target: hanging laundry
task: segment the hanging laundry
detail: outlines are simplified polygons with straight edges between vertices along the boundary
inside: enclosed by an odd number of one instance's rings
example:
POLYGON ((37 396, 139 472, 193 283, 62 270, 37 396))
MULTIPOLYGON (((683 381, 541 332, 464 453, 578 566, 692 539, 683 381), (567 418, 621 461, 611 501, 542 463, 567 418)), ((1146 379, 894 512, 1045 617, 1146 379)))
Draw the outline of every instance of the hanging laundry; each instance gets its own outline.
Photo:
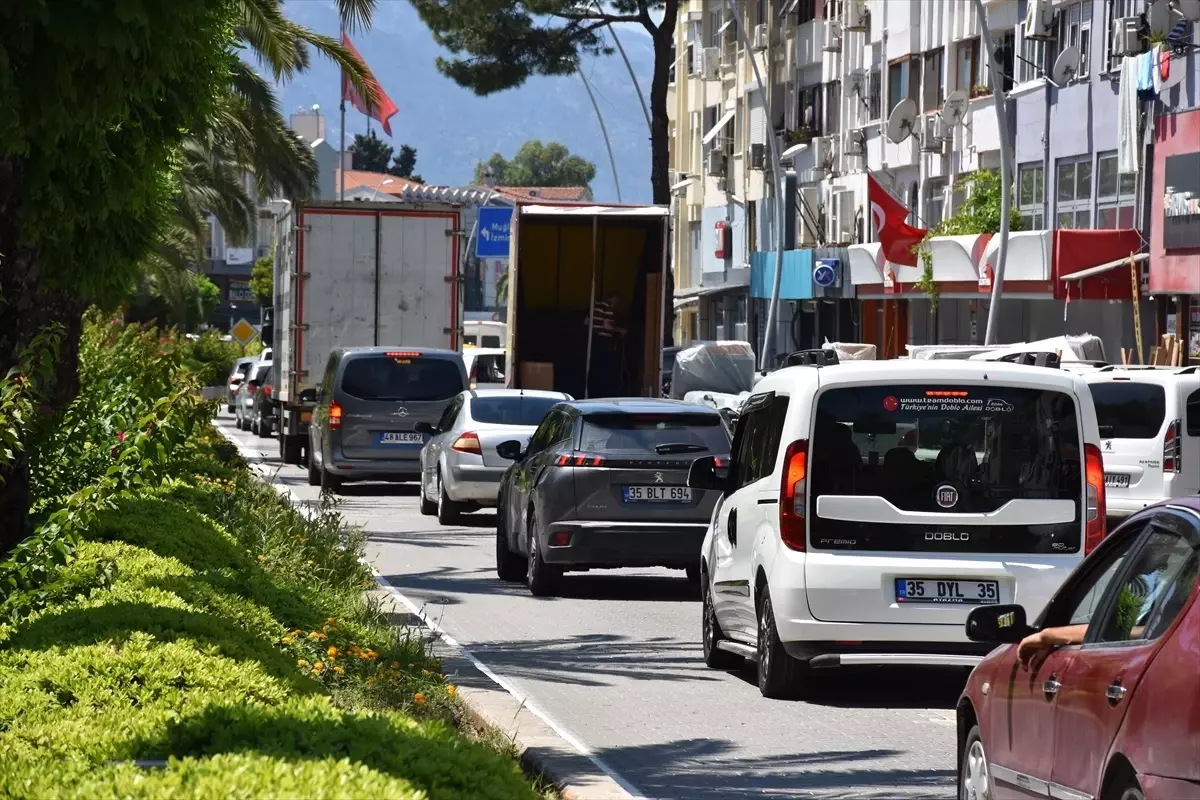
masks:
POLYGON ((1151 92, 1154 90, 1153 73, 1154 57, 1152 51, 1138 55, 1136 58, 1137 72, 1137 90, 1140 92, 1151 92))
POLYGON ((1120 76, 1118 103, 1118 169, 1120 174, 1137 174, 1139 167, 1139 150, 1137 138, 1139 117, 1139 106, 1137 92, 1137 75, 1138 65, 1135 58, 1127 57, 1122 62, 1120 76))
POLYGON ((1153 58, 1152 77, 1154 94, 1158 95, 1161 91, 1163 82, 1169 75, 1169 62, 1170 54, 1168 49, 1161 43, 1155 46, 1151 52, 1153 58))

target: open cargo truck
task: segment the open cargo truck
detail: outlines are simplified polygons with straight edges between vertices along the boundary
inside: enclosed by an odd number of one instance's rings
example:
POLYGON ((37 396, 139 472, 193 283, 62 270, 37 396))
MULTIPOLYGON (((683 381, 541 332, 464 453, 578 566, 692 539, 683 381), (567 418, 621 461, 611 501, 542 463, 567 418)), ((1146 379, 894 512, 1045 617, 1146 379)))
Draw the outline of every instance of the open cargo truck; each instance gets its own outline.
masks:
POLYGON ((460 345, 458 279, 460 208, 449 204, 370 203, 355 201, 296 203, 279 218, 274 275, 274 323, 272 335, 281 456, 286 463, 300 463, 302 448, 307 448, 308 430, 317 388, 332 350, 337 347, 384 346, 458 349, 460 345))
POLYGON ((621 379, 606 387, 602 395, 656 397, 661 394, 662 339, 669 224, 668 209, 659 206, 519 205, 514 210, 511 236, 506 384, 511 388, 552 389, 580 398, 588 397, 590 315, 595 301, 616 294, 615 323, 627 332, 617 338, 621 379))

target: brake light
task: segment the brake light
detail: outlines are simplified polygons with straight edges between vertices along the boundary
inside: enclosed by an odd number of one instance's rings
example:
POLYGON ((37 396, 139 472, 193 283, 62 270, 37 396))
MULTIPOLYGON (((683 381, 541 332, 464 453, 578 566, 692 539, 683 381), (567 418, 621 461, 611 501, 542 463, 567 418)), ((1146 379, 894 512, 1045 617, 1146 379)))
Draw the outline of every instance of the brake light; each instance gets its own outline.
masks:
POLYGON ((1165 473, 1179 473, 1181 469, 1182 442, 1181 431, 1181 420, 1175 419, 1168 426, 1164 439, 1163 462, 1163 469, 1165 473))
POLYGON ((584 454, 577 454, 573 455, 563 454, 558 456, 555 462, 556 466, 584 466, 597 467, 604 465, 604 458, 598 455, 584 454))
POLYGON ((415 358, 421 355, 418 351, 390 351, 385 353, 386 357, 399 358, 415 358))
POLYGON ((334 402, 330 404, 329 413, 329 425, 331 430, 336 430, 340 429, 342 423, 343 411, 341 407, 338 403, 334 402))
POLYGON ((263 391, 266 397, 270 398, 272 394, 272 386, 268 385, 263 387, 263 391))
POLYGON ((469 384, 471 389, 477 388, 478 361, 472 363, 469 379, 469 384))
POLYGON ((1094 444, 1085 444, 1086 504, 1085 555, 1091 553, 1106 536, 1106 499, 1103 460, 1100 449, 1094 444))
POLYGON ((785 456, 779 503, 779 528, 781 539, 791 550, 805 551, 806 520, 807 440, 796 440, 788 446, 785 456))
POLYGON ((481 444, 476 433, 472 432, 466 432, 458 437, 452 445, 452 449, 456 451, 465 453, 482 454, 481 444))

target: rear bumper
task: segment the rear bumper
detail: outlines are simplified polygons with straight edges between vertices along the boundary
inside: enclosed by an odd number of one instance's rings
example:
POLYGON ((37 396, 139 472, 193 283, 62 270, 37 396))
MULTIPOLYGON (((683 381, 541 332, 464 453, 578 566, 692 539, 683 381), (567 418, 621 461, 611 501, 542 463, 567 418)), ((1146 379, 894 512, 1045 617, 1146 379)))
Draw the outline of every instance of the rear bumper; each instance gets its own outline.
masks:
POLYGON ((702 544, 708 526, 707 522, 655 522, 651 523, 604 521, 562 521, 548 524, 541 538, 542 557, 547 563, 579 568, 662 567, 677 569, 698 566, 702 544), (551 546, 555 533, 568 535, 567 545, 551 546))
POLYGON ((326 460, 323 466, 328 472, 345 480, 415 481, 420 479, 420 463, 418 459, 338 459, 332 458, 326 460))
POLYGON ((1124 519, 1150 506, 1171 499, 1167 497, 1144 499, 1115 498, 1110 495, 1106 495, 1106 515, 1111 518, 1124 519))
POLYGON ((448 464, 444 477, 445 487, 449 499, 460 502, 471 502, 483 505, 496 505, 501 481, 507 467, 491 467, 479 465, 462 465, 448 464))

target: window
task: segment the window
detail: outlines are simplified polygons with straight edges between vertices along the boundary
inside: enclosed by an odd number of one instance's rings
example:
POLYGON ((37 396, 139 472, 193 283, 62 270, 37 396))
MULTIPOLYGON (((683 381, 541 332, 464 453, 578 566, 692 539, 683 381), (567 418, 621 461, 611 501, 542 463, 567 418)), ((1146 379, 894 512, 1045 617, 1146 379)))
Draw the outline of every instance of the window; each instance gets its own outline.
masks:
POLYGON ((1019 211, 1025 230, 1041 230, 1045 229, 1044 208, 1044 168, 1039 162, 1019 166, 1019 211))
POLYGON ((798 112, 799 128, 812 130, 813 135, 821 135, 822 107, 822 86, 819 84, 803 88, 798 91, 798 112))
MULTIPOLYGON (((995 47, 996 59, 1000 66, 1002 88, 1006 93, 1014 87, 1015 63, 1015 32, 1011 29, 999 35, 992 35, 995 47)), ((985 52, 981 51, 981 84, 986 87, 986 91, 990 93, 990 60, 985 52)))
POLYGON ((816 0, 798 0, 794 12, 797 16, 797 24, 802 24, 815 20, 816 16, 816 0))
POLYGON ((446 358, 426 357, 396 357, 380 355, 353 358, 345 366, 341 381, 341 390, 352 397, 370 401, 403 401, 414 402, 447 400, 464 390, 461 361, 446 358))
POLYGON ((732 448, 733 456, 730 472, 735 490, 771 475, 774 471, 789 401, 787 397, 772 393, 751 398, 747 403, 739 420, 732 448))
POLYGON ((981 43, 979 37, 959 42, 956 47, 955 89, 967 92, 970 98, 984 93, 975 91, 975 87, 984 85, 982 73, 980 55, 981 43))
POLYGON ((927 202, 924 223, 929 227, 937 226, 943 219, 944 213, 946 180, 942 179, 926 179, 927 202))
POLYGON ((746 203, 746 211, 747 249, 752 252, 758 249, 758 227, 757 223, 758 201, 750 201, 746 203))
POLYGON ((447 431, 452 427, 464 403, 463 399, 460 395, 451 402, 441 416, 436 425, 438 431, 447 431))
POLYGON ((1018 83, 1024 83, 1040 79, 1050 72, 1057 49, 1056 43, 1052 40, 1033 39, 1026 37, 1022 37, 1021 48, 1021 59, 1018 64, 1018 83))
POLYGON ((1162 427, 1166 412, 1166 398, 1164 388, 1157 384, 1128 381, 1089 383, 1102 439, 1156 439, 1162 427))
POLYGON ((709 10, 706 16, 708 38, 707 43, 707 47, 720 47, 722 43, 722 34, 721 27, 723 23, 723 7, 716 7, 709 10))
POLYGON ((867 81, 867 103, 868 119, 872 121, 880 119, 881 115, 881 71, 879 67, 875 66, 869 70, 867 81))
POLYGON ((1066 605, 1050 609, 1047 614, 1047 621, 1054 617, 1059 617, 1058 608, 1064 608, 1062 624, 1073 626, 1090 623, 1100 606, 1106 591, 1121 568, 1133 547, 1137 543, 1140 534, 1132 534, 1126 536, 1123 542, 1101 562, 1087 565, 1088 573, 1065 599, 1066 605))
POLYGON ((1188 436, 1200 436, 1200 389, 1189 395, 1186 401, 1186 418, 1185 422, 1186 430, 1188 436))
POLYGON ((579 449, 584 452, 658 454, 673 454, 694 457, 707 453, 726 455, 729 451, 729 442, 721 417, 714 413, 652 413, 592 414, 584 417, 579 449))
MULTIPOLYGON (((1137 16, 1142 10, 1142 0, 1106 0, 1106 22, 1105 31, 1111 31, 1115 20, 1126 17, 1137 16)), ((1104 35, 1103 40, 1103 51, 1105 55, 1105 62, 1107 71, 1114 72, 1120 69, 1123 57, 1113 53, 1111 35, 1104 35)))
POLYGON ((841 82, 836 80, 825 84, 825 105, 826 117, 825 124, 822 130, 824 135, 837 135, 840 131, 840 113, 842 109, 841 96, 841 82))
POLYGON ((527 450, 527 455, 532 455, 542 451, 550 445, 564 437, 558 436, 565 426, 566 415, 559 412, 551 412, 544 418, 531 438, 527 450))
POLYGON ((889 64, 889 101, 888 112, 889 116, 900 101, 907 98, 919 104, 920 99, 921 73, 921 61, 917 58, 906 58, 889 64))
POLYGON ((672 84, 676 83, 677 73, 677 47, 673 41, 670 48, 670 58, 671 58, 669 70, 669 83, 672 84))
POLYGON ((1107 643, 1152 641, 1165 633, 1182 610, 1190 596, 1197 579, 1198 555, 1190 540, 1194 537, 1194 526, 1173 514, 1162 514, 1154 520, 1141 548, 1133 555, 1130 568, 1125 571, 1115 594, 1111 592, 1095 636, 1089 627, 1089 641, 1107 643))
POLYGON ((489 424, 528 426, 536 426, 541 422, 547 413, 555 404, 562 402, 562 398, 550 397, 537 397, 513 395, 503 396, 476 396, 470 400, 470 414, 473 421, 489 424))
POLYGON ((755 17, 756 25, 764 25, 768 23, 767 7, 768 5, 767 0, 756 0, 756 12, 755 17))
POLYGON ((927 112, 942 108, 945 92, 944 67, 944 48, 939 48, 928 52, 923 57, 923 77, 922 110, 927 112))
POLYGON ((1057 14, 1058 22, 1058 45, 1063 48, 1070 46, 1078 47, 1080 53, 1080 66, 1077 78, 1087 77, 1089 70, 1089 59, 1091 44, 1092 0, 1083 0, 1060 9, 1057 14))
POLYGON ((1097 229, 1133 228, 1135 224, 1136 200, 1136 174, 1119 174, 1117 167, 1118 160, 1115 151, 1098 155, 1097 170, 1097 229))
POLYGON ((1092 162, 1090 154, 1077 157, 1058 159, 1056 171, 1056 202, 1057 228, 1063 228, 1090 229, 1092 190, 1092 162))
POLYGON ((809 449, 809 494, 814 500, 809 532, 815 548, 840 550, 929 551, 1024 553, 1078 552, 1081 542, 1079 507, 1083 497, 1082 446, 1074 397, 1063 392, 998 385, 985 387, 936 384, 877 384, 826 389, 817 396, 814 433, 809 449), (1009 502, 1023 499, 1070 500, 1072 520, 1033 524, 998 524, 972 527, 969 541, 945 542, 927 537, 928 525, 908 525, 899 514, 889 525, 853 521, 853 515, 822 511, 821 496, 840 496, 832 506, 846 509, 846 495, 856 502, 881 497, 902 511, 941 514, 990 514, 1009 502), (939 490, 954 487, 956 499, 947 507, 939 490))

